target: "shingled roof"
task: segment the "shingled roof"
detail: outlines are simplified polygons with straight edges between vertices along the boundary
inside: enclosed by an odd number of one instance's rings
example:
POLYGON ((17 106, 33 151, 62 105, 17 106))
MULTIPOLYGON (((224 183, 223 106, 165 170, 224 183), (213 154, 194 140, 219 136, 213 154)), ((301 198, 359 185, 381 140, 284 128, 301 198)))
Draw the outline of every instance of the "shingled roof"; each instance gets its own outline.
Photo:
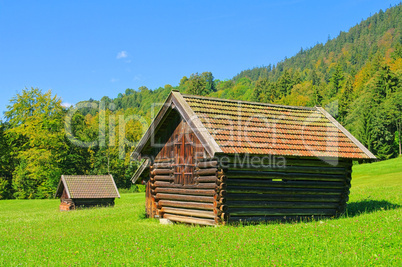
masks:
POLYGON ((170 108, 176 108, 203 144, 208 153, 212 156, 218 153, 229 154, 243 153, 306 157, 330 157, 354 159, 377 159, 374 155, 369 151, 328 113, 322 107, 299 107, 240 101, 228 100, 215 98, 185 95, 173 91, 149 128, 134 151, 133 156, 138 158, 143 148, 150 145, 149 140, 154 130, 170 108))
POLYGON ((62 175, 56 192, 56 197, 60 197, 65 187, 68 198, 73 199, 82 199, 105 198, 120 198, 120 196, 112 175, 62 175))

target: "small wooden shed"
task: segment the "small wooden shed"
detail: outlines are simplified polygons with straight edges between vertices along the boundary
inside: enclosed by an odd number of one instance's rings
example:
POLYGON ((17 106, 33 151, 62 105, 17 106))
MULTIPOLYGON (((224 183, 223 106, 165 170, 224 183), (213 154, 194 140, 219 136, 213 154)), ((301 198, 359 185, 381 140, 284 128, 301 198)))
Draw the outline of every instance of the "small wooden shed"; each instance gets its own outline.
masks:
POLYGON ((321 107, 297 107, 221 99, 188 95, 183 95, 173 90, 133 152, 132 159, 143 160, 143 164, 133 177, 133 182, 147 172, 148 180, 146 190, 146 212, 149 217, 165 218, 173 221, 209 225, 224 224, 228 222, 249 221, 298 219, 302 217, 333 217, 342 214, 345 210, 351 184, 352 161, 374 160, 377 158, 321 107))
POLYGON ((115 198, 120 198, 120 196, 112 175, 62 175, 56 192, 55 197, 60 197, 61 202, 60 207, 61 211, 71 210, 77 207, 108 206, 114 206, 114 202, 115 198))

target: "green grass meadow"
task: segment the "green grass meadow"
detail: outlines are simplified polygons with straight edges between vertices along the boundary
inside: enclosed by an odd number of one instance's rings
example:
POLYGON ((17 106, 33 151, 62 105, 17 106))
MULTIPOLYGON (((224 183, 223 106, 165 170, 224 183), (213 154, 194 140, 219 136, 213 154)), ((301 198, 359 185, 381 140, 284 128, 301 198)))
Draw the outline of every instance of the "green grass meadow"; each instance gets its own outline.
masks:
POLYGON ((16 266, 20 265, 37 266, 91 266, 102 265, 121 266, 125 265, 148 266, 313 266, 402 266, 402 198, 402 158, 387 161, 355 166, 347 214, 342 218, 307 222, 287 223, 275 223, 241 226, 207 227, 180 225, 160 225, 158 221, 144 218, 145 193, 122 194, 114 208, 97 208, 63 212, 58 211, 59 200, 4 200, 0 202, 0 266, 16 266))

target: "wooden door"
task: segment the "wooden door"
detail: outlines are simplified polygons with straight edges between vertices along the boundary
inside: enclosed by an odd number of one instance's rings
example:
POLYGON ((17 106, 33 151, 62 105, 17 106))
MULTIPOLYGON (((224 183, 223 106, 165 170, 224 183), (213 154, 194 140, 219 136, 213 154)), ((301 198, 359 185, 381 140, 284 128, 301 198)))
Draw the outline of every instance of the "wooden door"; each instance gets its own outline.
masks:
POLYGON ((175 172, 174 170, 175 178, 175 183, 180 184, 194 184, 194 139, 195 137, 187 123, 186 124, 183 120, 178 127, 175 132, 174 143, 174 157, 175 159, 174 164, 175 172))

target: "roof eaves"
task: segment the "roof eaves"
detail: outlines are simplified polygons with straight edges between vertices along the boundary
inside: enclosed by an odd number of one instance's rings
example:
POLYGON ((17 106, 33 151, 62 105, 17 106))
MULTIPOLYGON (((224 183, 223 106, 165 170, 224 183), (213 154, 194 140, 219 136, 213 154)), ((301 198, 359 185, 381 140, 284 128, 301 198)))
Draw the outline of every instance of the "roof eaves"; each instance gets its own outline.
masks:
POLYGON ((144 171, 147 168, 150 161, 150 159, 148 158, 146 158, 133 175, 131 179, 131 182, 134 184, 138 179, 144 171))
POLYGON ((68 186, 66 181, 64 177, 64 175, 61 176, 61 181, 62 181, 68 197, 70 199, 72 198, 70 194, 68 186))
POLYGON ((54 195, 54 198, 56 198, 62 195, 60 194, 58 194, 61 189, 62 184, 64 187, 64 184, 62 183, 62 179, 60 178, 56 191, 54 195))
POLYGON ((120 198, 120 195, 117 187, 113 177, 110 173, 109 175, 116 191, 118 198, 120 198))
POLYGON ((157 126, 163 118, 166 113, 169 109, 171 105, 172 101, 172 92, 167 98, 163 106, 155 117, 151 123, 149 127, 138 143, 134 150, 131 154, 130 156, 132 159, 139 160, 140 154, 142 150, 147 143, 150 138, 155 130, 157 126))
POLYGON ((206 129, 201 121, 180 93, 176 91, 172 91, 173 96, 172 100, 175 105, 180 113, 187 122, 194 133, 203 145, 208 154, 212 157, 217 153, 221 153, 223 152, 215 140, 211 135, 207 129, 206 129))
POLYGON ((359 148, 371 159, 375 160, 377 159, 374 154, 373 154, 359 141, 348 131, 337 121, 324 109, 321 107, 317 107, 315 108, 319 111, 332 123, 342 132, 359 148))

